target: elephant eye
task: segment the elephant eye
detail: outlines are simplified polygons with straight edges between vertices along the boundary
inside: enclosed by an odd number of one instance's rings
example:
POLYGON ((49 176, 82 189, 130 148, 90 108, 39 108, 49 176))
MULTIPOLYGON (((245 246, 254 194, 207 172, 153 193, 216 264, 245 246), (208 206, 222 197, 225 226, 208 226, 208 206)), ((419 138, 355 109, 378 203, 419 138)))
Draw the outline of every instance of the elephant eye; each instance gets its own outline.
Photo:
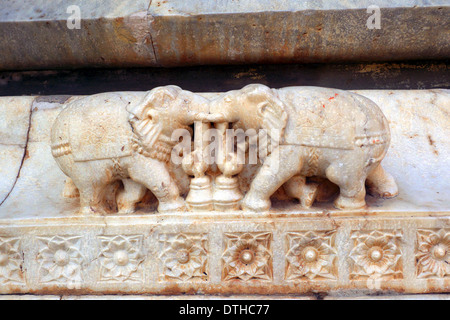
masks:
POLYGON ((263 102, 259 104, 257 108, 257 111, 260 116, 263 116, 264 112, 265 112, 268 105, 268 103, 267 102, 263 102))

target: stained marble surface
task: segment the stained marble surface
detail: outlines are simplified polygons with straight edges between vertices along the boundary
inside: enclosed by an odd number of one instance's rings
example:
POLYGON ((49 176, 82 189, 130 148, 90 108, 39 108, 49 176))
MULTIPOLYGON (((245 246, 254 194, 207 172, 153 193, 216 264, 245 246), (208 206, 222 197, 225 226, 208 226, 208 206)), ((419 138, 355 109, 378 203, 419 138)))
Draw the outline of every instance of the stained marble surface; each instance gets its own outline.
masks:
POLYGON ((173 1, 153 1, 150 6, 150 12, 157 14, 187 14, 194 12, 201 12, 206 14, 225 13, 259 12, 270 11, 290 11, 313 10, 335 10, 358 9, 365 9, 372 5, 376 5, 381 8, 414 7, 416 6, 421 7, 444 6, 449 4, 444 0, 423 1, 417 0, 402 0, 398 1, 383 0, 379 1, 361 0, 327 1, 320 0, 306 1, 299 1, 283 0, 279 1, 263 0, 258 1, 250 0, 238 1, 228 0, 216 1, 212 2, 204 1, 188 2, 181 0, 173 1))
POLYGON ((447 32, 448 1, 442 0, 422 1, 417 0, 395 1, 382 0, 374 2, 363 0, 329 1, 265 0, 184 1, 180 0, 167 1, 131 0, 124 1, 78 0, 36 0, 5 0, 0 3, 0 36, 2 40, 0 70, 45 70, 65 68, 96 67, 122 67, 207 65, 228 64, 337 62, 443 59, 448 57, 449 48, 447 32), (372 14, 367 8, 375 4, 382 9, 382 29, 368 29, 366 23, 372 14), (82 28, 69 30, 67 23, 74 13, 68 7, 76 4, 80 9, 82 28))
POLYGON ((0 205, 1 205, 13 187, 16 181, 22 161, 26 156, 25 149, 30 121, 31 105, 35 97, 10 97, 0 99, 0 156, 0 205))

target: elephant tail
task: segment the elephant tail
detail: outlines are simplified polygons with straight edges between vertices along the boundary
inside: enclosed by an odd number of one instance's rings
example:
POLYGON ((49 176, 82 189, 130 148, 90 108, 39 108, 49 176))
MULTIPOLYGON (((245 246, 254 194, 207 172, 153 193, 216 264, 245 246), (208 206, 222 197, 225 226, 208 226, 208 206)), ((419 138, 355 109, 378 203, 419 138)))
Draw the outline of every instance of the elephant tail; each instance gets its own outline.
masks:
POLYGON ((78 189, 71 178, 67 178, 65 182, 65 184, 63 192, 63 197, 68 198, 78 198, 79 196, 79 191, 78 189))
POLYGON ((368 167, 375 163, 378 163, 382 161, 385 155, 385 152, 383 152, 383 153, 376 157, 371 157, 366 161, 365 166, 368 167))

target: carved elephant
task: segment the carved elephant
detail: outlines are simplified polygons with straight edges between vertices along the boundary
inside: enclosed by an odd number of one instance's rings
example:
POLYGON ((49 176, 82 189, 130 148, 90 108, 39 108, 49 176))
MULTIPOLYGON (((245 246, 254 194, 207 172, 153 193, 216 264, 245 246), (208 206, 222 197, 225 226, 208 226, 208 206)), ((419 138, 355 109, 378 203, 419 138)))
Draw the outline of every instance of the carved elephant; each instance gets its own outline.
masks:
POLYGON ((283 185, 288 194, 295 197, 301 183, 305 183, 305 177, 324 177, 339 186, 340 194, 335 203, 336 207, 342 209, 355 209, 365 206, 366 182, 369 193, 386 198, 398 195, 398 189, 393 177, 382 168, 380 163, 387 151, 390 141, 390 133, 388 123, 380 108, 372 101, 360 95, 341 90, 316 87, 288 87, 276 90, 263 85, 253 84, 238 90, 227 92, 210 102, 210 115, 216 119, 233 123, 235 127, 245 129, 266 130, 270 136, 272 131, 279 133, 280 138, 279 145, 276 150, 278 158, 273 153, 268 155, 263 164, 252 181, 248 192, 242 202, 243 210, 264 211, 270 208, 270 196, 283 185), (279 161, 279 165, 274 165, 274 161, 279 161))
POLYGON ((174 130, 183 128, 191 130, 188 126, 208 112, 208 100, 198 95, 175 86, 157 87, 146 93, 123 92, 119 93, 104 93, 86 97, 68 103, 58 116, 52 128, 51 137, 51 147, 53 156, 61 169, 73 182, 79 191, 81 209, 82 213, 101 212, 101 206, 108 186, 121 180, 124 188, 116 195, 117 206, 120 213, 134 212, 136 203, 140 201, 148 188, 158 200, 158 212, 184 209, 184 202, 177 185, 187 188, 188 178, 181 168, 172 166, 170 162, 171 150, 178 141, 171 141, 171 136, 174 130))

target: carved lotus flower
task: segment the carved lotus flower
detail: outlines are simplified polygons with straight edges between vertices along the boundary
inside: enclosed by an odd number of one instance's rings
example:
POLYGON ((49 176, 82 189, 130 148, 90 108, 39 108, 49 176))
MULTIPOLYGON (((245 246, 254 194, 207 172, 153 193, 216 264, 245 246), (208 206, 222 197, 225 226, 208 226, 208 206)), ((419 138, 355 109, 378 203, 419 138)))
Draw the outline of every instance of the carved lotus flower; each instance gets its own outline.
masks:
POLYGON ((350 257, 354 262, 354 269, 351 277, 355 279, 367 277, 371 278, 392 277, 397 278, 402 276, 401 268, 399 262, 401 256, 401 252, 399 247, 397 241, 401 236, 397 233, 375 231, 368 233, 361 233, 357 232, 352 235, 355 245, 353 249, 350 253, 350 257))
POLYGON ((288 249, 286 256, 287 262, 287 267, 286 278, 289 280, 294 280, 307 278, 312 279, 336 279, 336 274, 334 262, 336 257, 336 251, 332 246, 334 242, 334 232, 314 232, 310 231, 301 233, 287 233, 288 249))
POLYGON ((19 252, 19 239, 15 238, 0 238, 0 283, 23 283, 23 276, 21 270, 21 266, 22 258, 19 252))
POLYGON ((162 236, 162 240, 164 247, 164 249, 160 257, 163 264, 164 272, 164 278, 168 280, 182 281, 195 280, 206 281, 208 277, 207 274, 207 253, 206 249, 207 243, 207 236, 204 234, 167 234, 162 236))
POLYGON ((40 263, 40 273, 42 282, 71 283, 81 283, 82 279, 81 272, 81 266, 84 260, 81 250, 81 242, 82 238, 78 236, 60 237, 62 236, 55 236, 53 237, 42 237, 38 239, 42 246, 38 255, 38 260, 40 263))
POLYGON ((256 280, 261 280, 270 281, 272 278, 272 264, 271 241, 271 233, 253 233, 233 234, 225 233, 226 241, 226 249, 223 255, 224 266, 223 273, 223 278, 225 281, 230 280, 239 280, 243 281, 256 280))
POLYGON ((418 240, 418 251, 416 255, 417 273, 419 278, 425 278, 434 277, 443 278, 450 275, 450 232, 447 232, 443 229, 438 231, 430 230, 419 230, 417 234, 418 240))
POLYGON ((101 281, 114 281, 123 282, 129 280, 143 282, 143 272, 140 266, 144 258, 142 251, 142 236, 136 235, 138 236, 104 236, 100 237, 102 249, 99 257, 101 265, 100 278, 101 281))

